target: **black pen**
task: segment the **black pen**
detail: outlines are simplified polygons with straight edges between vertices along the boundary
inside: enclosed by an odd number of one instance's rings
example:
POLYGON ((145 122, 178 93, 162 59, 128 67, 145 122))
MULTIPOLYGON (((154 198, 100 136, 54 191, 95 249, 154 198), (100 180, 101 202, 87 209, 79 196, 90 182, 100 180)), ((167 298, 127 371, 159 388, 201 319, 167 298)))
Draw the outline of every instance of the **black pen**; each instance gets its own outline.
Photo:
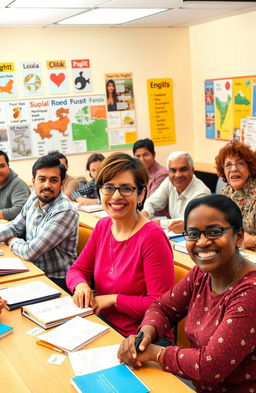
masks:
POLYGON ((143 331, 139 331, 138 335, 136 336, 135 343, 135 348, 137 352, 139 349, 139 347, 144 335, 143 331))

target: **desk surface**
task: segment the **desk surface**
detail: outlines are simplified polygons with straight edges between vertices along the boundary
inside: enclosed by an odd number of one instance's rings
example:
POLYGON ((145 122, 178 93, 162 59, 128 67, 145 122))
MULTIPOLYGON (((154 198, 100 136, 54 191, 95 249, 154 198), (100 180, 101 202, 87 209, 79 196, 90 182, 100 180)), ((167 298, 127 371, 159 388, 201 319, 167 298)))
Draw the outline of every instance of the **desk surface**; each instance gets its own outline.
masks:
MULTIPOLYGON (((9 311, 3 310, 0 318, 2 322, 10 325, 14 327, 14 332, 1 340, 1 349, 0 356, 1 368, 4 367, 4 372, 1 376, 1 391, 11 393, 43 393, 47 392, 56 393, 74 393, 75 391, 70 382, 71 379, 74 375, 68 358, 59 366, 47 363, 48 358, 53 354, 57 353, 52 350, 36 344, 36 337, 26 334, 27 331, 39 325, 37 325, 25 317, 21 315, 20 310, 9 311)), ((192 393, 192 390, 173 375, 164 371, 156 364, 152 362, 140 369, 135 371, 136 375, 149 387, 151 393, 192 393)), ((122 337, 112 329, 101 337, 86 346, 86 348, 98 347, 107 345, 118 344, 122 341, 122 337)), ((50 284, 55 287, 57 286, 46 277, 41 277, 39 280, 50 284)), ((88 316, 90 320, 103 324, 105 324, 95 316, 88 316)), ((29 279, 27 282, 35 281, 37 279, 29 279)), ((11 283, 12 287, 16 283, 11 283)))
POLYGON ((45 274, 44 272, 31 262, 26 261, 14 254, 8 246, 4 244, 0 244, 0 250, 1 248, 4 252, 4 256, 0 256, 0 258, 10 258, 17 257, 21 259, 22 259, 22 260, 29 270, 27 272, 11 274, 0 276, 0 284, 2 284, 25 279, 30 278, 42 276, 46 275, 45 274))
POLYGON ((82 211, 79 210, 79 225, 90 229, 94 229, 96 225, 100 218, 98 217, 97 217, 96 213, 89 213, 82 211))

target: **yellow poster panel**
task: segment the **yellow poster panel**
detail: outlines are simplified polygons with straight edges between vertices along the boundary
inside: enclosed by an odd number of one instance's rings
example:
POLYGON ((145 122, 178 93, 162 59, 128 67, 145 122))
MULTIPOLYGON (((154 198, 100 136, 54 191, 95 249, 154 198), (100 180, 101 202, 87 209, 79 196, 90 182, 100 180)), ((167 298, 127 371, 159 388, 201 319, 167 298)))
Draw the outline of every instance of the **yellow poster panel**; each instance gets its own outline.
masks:
POLYGON ((246 119, 247 117, 251 116, 252 104, 252 78, 248 77, 237 78, 233 79, 233 91, 234 113, 234 134, 238 130, 240 130, 241 122, 242 119, 246 119))
POLYGON ((158 79, 151 79, 147 80, 148 99, 151 133, 151 138, 156 146, 161 145, 165 145, 172 144, 176 143, 176 137, 174 117, 173 96, 173 86, 171 78, 160 78, 158 79))
POLYGON ((222 80, 214 80, 214 91, 215 111, 216 133, 216 139, 231 140, 233 136, 233 113, 232 90, 232 79, 224 79, 222 80))

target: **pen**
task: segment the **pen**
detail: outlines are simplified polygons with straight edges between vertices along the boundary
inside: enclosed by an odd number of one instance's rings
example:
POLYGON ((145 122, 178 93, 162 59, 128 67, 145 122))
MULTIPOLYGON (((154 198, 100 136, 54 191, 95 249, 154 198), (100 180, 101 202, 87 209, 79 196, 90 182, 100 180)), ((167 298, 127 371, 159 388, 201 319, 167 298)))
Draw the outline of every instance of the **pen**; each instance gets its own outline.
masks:
POLYGON ((135 343, 135 348, 137 352, 139 349, 139 347, 144 335, 143 331, 139 331, 138 335, 136 336, 135 343))

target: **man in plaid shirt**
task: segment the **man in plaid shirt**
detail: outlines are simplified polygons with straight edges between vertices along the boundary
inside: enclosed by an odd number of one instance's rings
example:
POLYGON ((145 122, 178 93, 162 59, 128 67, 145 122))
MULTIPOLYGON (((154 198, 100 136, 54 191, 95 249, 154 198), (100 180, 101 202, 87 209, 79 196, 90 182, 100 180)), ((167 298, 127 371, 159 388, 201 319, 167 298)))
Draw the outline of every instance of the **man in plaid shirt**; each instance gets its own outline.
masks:
POLYGON ((48 277, 63 289, 67 290, 65 279, 66 273, 68 269, 76 259, 76 251, 78 239, 78 212, 69 199, 60 189, 65 178, 66 169, 60 163, 58 158, 47 155, 42 157, 37 160, 32 169, 34 189, 35 191, 28 199, 19 215, 12 221, 5 225, 1 225, 0 230, 0 241, 6 242, 10 247, 14 253, 23 258, 32 262, 45 272, 48 277))

